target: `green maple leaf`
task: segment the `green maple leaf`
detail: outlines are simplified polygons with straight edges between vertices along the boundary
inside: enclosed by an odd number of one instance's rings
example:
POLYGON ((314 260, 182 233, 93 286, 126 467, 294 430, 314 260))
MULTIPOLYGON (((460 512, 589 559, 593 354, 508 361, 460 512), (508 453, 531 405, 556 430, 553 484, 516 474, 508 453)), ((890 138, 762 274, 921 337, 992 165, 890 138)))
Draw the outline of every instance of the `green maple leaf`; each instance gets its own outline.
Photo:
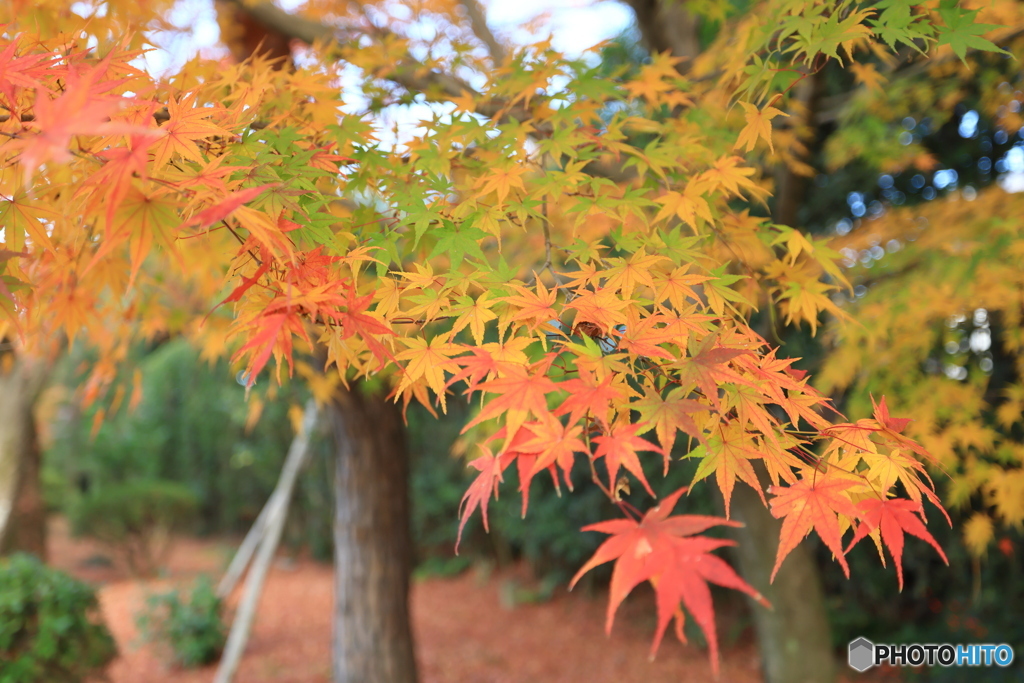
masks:
POLYGON ((485 257, 478 242, 489 234, 477 228, 464 226, 458 228, 452 221, 444 220, 441 227, 431 232, 438 238, 429 258, 434 259, 437 255, 445 253, 449 255, 452 272, 458 269, 467 253, 485 261, 485 257))
POLYGON ((1010 54, 990 41, 981 37, 982 34, 1001 27, 997 25, 975 23, 975 17, 981 10, 962 10, 958 5, 956 0, 942 0, 938 12, 945 22, 946 26, 937 27, 938 39, 936 44, 941 45, 949 44, 960 59, 966 64, 965 54, 969 48, 1009 55, 1010 54))
POLYGON ((912 15, 912 8, 919 3, 914 0, 884 0, 875 4, 876 9, 882 11, 878 19, 869 22, 874 29, 876 34, 895 52, 899 43, 906 44, 923 55, 924 51, 915 41, 934 41, 934 27, 925 22, 923 15, 912 15))

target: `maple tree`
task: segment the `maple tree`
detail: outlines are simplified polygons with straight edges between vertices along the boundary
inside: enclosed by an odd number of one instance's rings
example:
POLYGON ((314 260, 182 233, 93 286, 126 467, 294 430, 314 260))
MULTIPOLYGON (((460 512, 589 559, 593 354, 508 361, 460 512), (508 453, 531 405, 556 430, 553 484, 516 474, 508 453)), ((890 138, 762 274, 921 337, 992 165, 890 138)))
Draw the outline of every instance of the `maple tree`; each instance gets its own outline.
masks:
MULTIPOLYGON (((477 4, 436 0, 398 9, 386 3, 347 8, 313 0, 291 15, 270 4, 226 3, 233 10, 305 44, 303 58, 284 69, 272 50, 254 51, 243 61, 194 58, 168 77, 156 78, 140 67, 148 30, 170 30, 169 3, 105 3, 84 17, 61 4, 15 2, 0 11, 0 214, 5 236, 0 258, 2 331, 30 355, 63 336, 95 346, 100 355, 87 384, 91 399, 108 389, 132 339, 168 332, 189 335, 211 356, 230 353, 248 387, 268 374, 295 371, 300 353, 322 360, 331 385, 384 380, 395 402, 443 410, 460 395, 479 407, 463 431, 479 442, 478 476, 465 495, 461 524, 497 494, 506 468, 516 463, 526 515, 531 479, 543 471, 570 489, 573 462, 589 461, 592 480, 625 517, 586 528, 611 535, 582 570, 614 559, 608 623, 629 591, 646 580, 655 588, 658 620, 653 653, 673 617, 681 639, 684 607, 705 633, 717 672, 717 644, 708 581, 761 597, 713 552, 730 542, 700 535, 712 526, 730 526, 735 487, 751 486, 782 524, 775 570, 812 530, 846 569, 845 548, 867 536, 893 557, 900 578, 904 531, 935 545, 924 524, 924 503, 943 509, 924 464, 944 461, 925 432, 891 416, 881 392, 869 417, 848 423, 822 392, 749 323, 754 310, 771 310, 782 322, 816 331, 822 318, 835 320, 844 336, 862 334, 832 295, 852 286, 837 245, 764 216, 774 168, 805 170, 799 108, 801 87, 826 67, 848 69, 871 91, 883 77, 873 64, 912 60, 954 69, 970 50, 997 51, 976 11, 951 2, 885 2, 872 9, 850 1, 767 0, 733 13, 719 3, 695 3, 687 11, 717 29, 703 49, 684 56, 655 51, 648 63, 606 79, 599 64, 563 56, 544 41, 507 51, 471 11, 477 4), (634 480, 655 495, 642 463, 655 459, 666 472, 680 456, 698 462, 693 484, 712 478, 724 497, 724 519, 671 514, 683 490, 638 511, 620 495, 634 480), (374 116, 417 99, 441 105, 396 144, 385 144, 374 116), (416 31, 426 21, 454 27, 452 34, 416 31), (772 486, 763 492, 754 465, 765 469, 772 486), (364 114, 344 105, 368 101, 364 114)), ((992 23, 1018 25, 1020 9, 1001 4, 992 23)), ((823 374, 830 388, 852 380, 830 365, 823 374)), ((892 316, 892 324, 913 326, 915 318, 892 316)))

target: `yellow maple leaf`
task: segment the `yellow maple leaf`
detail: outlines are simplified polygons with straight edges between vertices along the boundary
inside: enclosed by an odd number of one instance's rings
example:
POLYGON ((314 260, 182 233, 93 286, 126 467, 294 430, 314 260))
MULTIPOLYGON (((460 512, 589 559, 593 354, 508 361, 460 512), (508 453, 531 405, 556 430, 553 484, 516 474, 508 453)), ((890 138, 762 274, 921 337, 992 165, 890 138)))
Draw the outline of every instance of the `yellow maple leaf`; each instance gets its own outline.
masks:
POLYGON ((396 391, 396 398, 422 377, 438 397, 443 410, 446 410, 445 393, 445 378, 444 373, 446 369, 454 373, 459 367, 450 357, 464 350, 460 347, 450 343, 445 336, 438 336, 429 341, 423 338, 404 338, 400 340, 410 348, 396 355, 396 359, 409 361, 405 366, 401 381, 396 391))
POLYGON ((995 472, 985 488, 996 511, 1006 524, 1010 524, 1020 528, 1024 525, 1024 470, 1018 469, 995 472))
POLYGON ((455 321, 452 328, 452 336, 468 326, 473 336, 475 342, 478 346, 483 344, 484 329, 485 323, 498 317, 490 308, 497 302, 488 299, 489 292, 485 292, 475 299, 467 295, 458 299, 459 306, 452 309, 453 313, 460 315, 455 321))
POLYGON ((655 218, 655 223, 674 214, 686 223, 696 232, 697 228, 697 216, 709 222, 713 221, 709 205, 702 195, 705 188, 705 184, 691 181, 682 193, 670 191, 659 197, 655 200, 663 206, 655 218))
POLYGON ((526 167, 518 164, 506 169, 494 168, 491 172, 480 177, 474 184, 473 188, 481 188, 476 196, 484 196, 494 191, 497 195, 499 203, 503 203, 510 190, 513 186, 525 191, 522 176, 526 171, 526 167))
POLYGON ((964 542, 970 552, 975 556, 981 556, 985 551, 994 536, 993 521, 986 513, 981 512, 977 512, 965 523, 963 531, 964 542))
POLYGON ((739 102, 745 111, 746 125, 741 131, 734 148, 744 146, 747 152, 753 150, 757 143, 758 139, 764 139, 769 145, 770 150, 774 153, 774 148, 771 135, 772 131, 771 120, 779 116, 789 116, 785 112, 770 106, 760 109, 755 105, 745 102, 739 102))
POLYGON ((882 85, 889 80, 877 71, 873 63, 864 64, 856 62, 851 62, 850 67, 853 72, 857 82, 864 85, 870 91, 880 92, 883 90, 882 85))

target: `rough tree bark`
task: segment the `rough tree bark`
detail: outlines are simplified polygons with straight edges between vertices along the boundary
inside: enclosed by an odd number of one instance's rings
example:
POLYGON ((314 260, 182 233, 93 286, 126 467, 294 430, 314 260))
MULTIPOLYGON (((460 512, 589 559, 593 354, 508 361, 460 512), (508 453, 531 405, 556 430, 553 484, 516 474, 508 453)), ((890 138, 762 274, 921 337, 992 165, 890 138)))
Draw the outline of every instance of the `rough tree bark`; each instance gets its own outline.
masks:
POLYGON ((33 408, 48 376, 45 364, 11 355, 0 356, 0 555, 22 550, 31 553, 46 561, 46 518, 40 480, 41 456, 33 408))
POLYGON ((335 614, 332 652, 334 683, 415 683, 417 675, 409 616, 409 582, 412 560, 408 494, 408 461, 403 423, 399 409, 380 394, 368 395, 357 389, 339 392, 327 411, 335 436, 336 451, 334 539, 335 545, 335 614))

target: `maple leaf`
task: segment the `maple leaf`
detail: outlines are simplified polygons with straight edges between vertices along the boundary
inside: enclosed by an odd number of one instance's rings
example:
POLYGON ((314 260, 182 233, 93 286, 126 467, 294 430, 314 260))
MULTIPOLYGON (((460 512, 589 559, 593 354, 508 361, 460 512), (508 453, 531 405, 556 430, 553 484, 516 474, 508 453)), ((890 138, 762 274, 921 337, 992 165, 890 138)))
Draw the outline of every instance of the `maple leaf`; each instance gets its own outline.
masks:
POLYGON ((841 514, 852 520, 860 515, 846 491, 861 483, 854 478, 847 478, 834 474, 827 475, 813 470, 804 472, 802 479, 788 487, 771 486, 768 491, 776 497, 771 500, 771 513, 777 518, 783 518, 777 555, 770 581, 773 581, 783 560, 803 539, 813 529, 836 557, 848 578, 849 568, 843 552, 839 523, 837 514, 841 514))
POLYGON ((138 127, 119 122, 110 121, 111 115, 118 111, 126 99, 101 93, 109 89, 110 84, 100 79, 106 74, 107 60, 93 67, 77 67, 69 70, 63 94, 52 100, 44 90, 37 90, 32 126, 38 130, 37 134, 26 140, 13 140, 21 150, 20 162, 27 183, 39 166, 49 160, 62 163, 73 158, 69 149, 72 136, 77 135, 106 135, 139 132, 138 127))
POLYGON ((557 289, 548 290, 540 279, 536 277, 536 294, 523 287, 516 287, 520 294, 499 299, 515 306, 519 309, 511 318, 512 321, 527 321, 530 331, 535 330, 539 325, 546 324, 550 320, 558 318, 558 314, 553 307, 557 297, 557 289))
POLYGON ((774 148, 771 135, 772 129, 771 120, 779 116, 789 116, 785 112, 770 106, 760 109, 755 105, 741 100, 740 104, 745 111, 746 124, 733 147, 744 147, 747 152, 753 150, 759 139, 764 139, 769 145, 770 149, 774 154, 774 148))
POLYGON ((44 77, 47 71, 54 68, 59 57, 49 53, 25 54, 15 57, 19 47, 19 38, 15 38, 0 54, 0 93, 5 95, 7 103, 6 108, 11 111, 17 111, 17 105, 18 101, 15 95, 15 88, 44 88, 38 79, 44 77))
POLYGON ((574 453, 589 453, 588 449, 580 437, 584 428, 577 425, 563 426, 559 420, 550 414, 541 420, 525 423, 522 429, 532 433, 533 438, 525 441, 519 446, 522 451, 536 454, 536 460, 527 474, 531 476, 555 463, 562 469, 567 487, 572 491, 572 484, 569 477, 574 460, 574 453))
POLYGON ((168 119, 160 128, 164 135, 163 139, 153 145, 154 165, 155 169, 161 169, 169 162, 175 153, 199 164, 207 163, 195 141, 218 136, 233 137, 232 132, 208 120, 212 116, 224 110, 219 108, 196 106, 197 92, 193 91, 179 99, 171 98, 167 103, 168 119))
POLYGON ((656 496, 646 479, 637 454, 638 450, 650 451, 660 453, 664 451, 656 445, 636 435, 643 425, 620 422, 614 426, 609 434, 598 436, 592 440, 598 445, 593 456, 595 460, 606 455, 605 462, 609 477, 610 489, 615 487, 620 466, 624 468, 635 476, 640 481, 651 496, 656 496))
POLYGON ((762 458, 763 454, 750 445, 750 440, 746 432, 733 422, 726 426, 720 426, 717 434, 708 438, 707 445, 694 450, 688 457, 702 457, 691 484, 695 483, 714 473, 725 502, 726 518, 730 516, 731 497, 737 478, 752 487, 765 503, 761 485, 749 460, 762 458))
POLYGON ((199 230, 208 227, 225 219, 241 206, 261 195, 265 190, 281 185, 278 183, 271 183, 246 189, 232 193, 225 199, 219 203, 195 214, 191 219, 185 222, 182 226, 196 226, 199 230))
POLYGON ((444 370, 454 372, 458 366, 450 357, 464 351, 462 347, 448 342, 446 336, 437 336, 428 342, 425 338, 406 338, 400 339, 409 349, 396 355, 394 359, 408 361, 395 394, 401 395, 405 389, 418 380, 423 377, 438 398, 444 412, 446 411, 444 370))
POLYGON ((674 388, 664 398, 656 388, 644 385, 644 397, 629 404, 631 409, 640 413, 640 421, 646 425, 647 429, 654 428, 666 458, 666 473, 668 466, 668 458, 674 446, 677 430, 681 430, 702 443, 707 443, 703 430, 698 427, 691 416, 691 414, 709 410, 707 405, 685 398, 687 394, 683 388, 674 388))
POLYGON ((629 299, 638 284, 643 284, 655 289, 651 267, 662 261, 667 260, 665 256, 654 254, 648 255, 642 248, 628 259, 614 259, 617 264, 605 270, 606 281, 605 288, 614 292, 618 290, 625 299, 629 299))
POLYGON ((269 312, 257 317, 253 324, 255 332, 250 338, 238 351, 233 358, 233 361, 251 350, 252 356, 246 368, 246 387, 252 386, 260 372, 275 352, 284 356, 291 366, 291 340, 293 332, 297 332, 301 335, 305 334, 303 324, 297 312, 293 311, 269 312))
POLYGON ((857 542, 877 529, 881 531, 881 539, 889 550, 896 566, 900 591, 903 587, 902 554, 904 543, 904 531, 921 539, 933 546, 948 566, 949 562, 944 552, 915 513, 923 514, 923 509, 920 503, 909 500, 897 498, 885 499, 870 496, 857 504, 861 521, 846 551, 847 553, 857 542))
POLYGON ((332 310, 327 310, 323 313, 334 322, 341 325, 340 339, 344 340, 356 335, 365 343, 382 368, 387 360, 395 360, 388 349, 375 338, 379 337, 394 337, 395 333, 386 322, 366 312, 374 295, 370 294, 357 296, 354 286, 348 284, 343 288, 344 296, 338 300, 338 307, 332 310))
POLYGON ((706 188, 704 184, 691 180, 682 193, 670 190, 655 200, 662 206, 654 220, 658 222, 667 217, 675 215, 689 226, 696 232, 698 217, 710 223, 714 220, 707 202, 703 195, 706 188))
POLYGON ((872 64, 863 64, 854 62, 849 66, 853 72, 857 82, 863 85, 870 91, 881 93, 884 91, 884 85, 888 79, 877 71, 876 67, 872 64))
POLYGON ((679 377, 684 385, 696 385, 716 408, 720 408, 719 382, 732 382, 742 384, 753 384, 726 365, 729 361, 752 352, 746 349, 736 349, 717 346, 717 335, 708 335, 692 356, 672 364, 679 369, 679 377))
POLYGON ((711 553, 714 549, 736 545, 733 541, 708 538, 694 535, 716 526, 743 526, 737 522, 712 516, 686 515, 669 516, 686 487, 669 495, 658 505, 647 512, 639 522, 629 519, 614 520, 585 526, 583 531, 596 531, 610 535, 570 581, 570 590, 586 572, 597 566, 615 559, 606 618, 606 632, 610 633, 617 609, 632 590, 644 580, 651 582, 656 594, 658 623, 651 649, 651 658, 655 655, 670 621, 676 617, 676 636, 683 642, 681 603, 695 618, 707 639, 713 672, 718 675, 719 657, 713 606, 707 583, 711 582, 746 593, 766 607, 771 606, 761 594, 741 579, 727 563, 711 553))
POLYGON ((871 397, 874 413, 875 420, 884 427, 900 434, 912 420, 904 418, 892 418, 891 419, 884 395, 879 403, 875 404, 873 397, 871 397))
POLYGON ((558 387, 569 393, 569 397, 555 410, 556 417, 569 413, 569 424, 573 424, 586 415, 593 415, 603 426, 608 427, 608 412, 611 405, 626 401, 627 394, 620 378, 610 373, 600 382, 589 372, 582 370, 579 379, 575 378, 562 382, 558 387))
MULTIPOLYGON (((479 414, 463 428, 462 433, 483 421, 505 415, 507 433, 514 435, 531 414, 538 418, 543 418, 548 412, 545 394, 558 390, 559 386, 546 377, 542 372, 536 372, 536 367, 529 370, 525 368, 512 370, 505 376, 482 383, 477 388, 485 393, 500 394, 500 396, 486 401, 479 414)), ((541 363, 550 364, 550 359, 541 363)))
POLYGON ((617 346, 626 350, 633 356, 651 358, 661 358, 671 361, 677 360, 676 356, 661 345, 667 343, 674 343, 680 346, 685 346, 688 333, 684 328, 681 339, 678 327, 659 326, 673 319, 666 316, 656 314, 627 325, 626 331, 622 332, 617 346))
POLYGON ((499 204, 504 202, 510 190, 513 186, 525 191, 522 176, 528 169, 523 165, 513 165, 507 169, 495 168, 491 169, 490 173, 480 176, 473 187, 478 188, 480 197, 496 191, 499 204))
POLYGON ((718 159, 710 170, 703 172, 701 177, 705 180, 714 188, 720 188, 728 195, 741 196, 741 190, 745 190, 753 196, 762 196, 763 191, 751 178, 755 172, 754 168, 741 166, 743 159, 736 156, 726 156, 718 159))
POLYGON ((624 301, 618 298, 611 289, 606 287, 594 292, 586 292, 565 305, 565 309, 573 309, 577 311, 574 321, 574 328, 579 328, 586 323, 593 325, 600 336, 608 336, 616 325, 627 323, 627 319, 623 309, 630 305, 631 301, 624 301))
POLYGON ((489 532, 487 513, 488 504, 492 495, 497 496, 497 484, 502 481, 502 474, 514 458, 515 453, 506 453, 496 457, 486 446, 480 445, 485 454, 470 462, 468 466, 481 472, 470 485, 460 502, 460 522, 455 549, 457 555, 462 532, 469 518, 476 509, 480 508, 485 530, 489 532))
POLYGON ((687 299, 698 303, 701 299, 694 287, 713 278, 690 273, 687 266, 681 266, 664 275, 655 275, 654 279, 657 286, 656 302, 660 303, 668 299, 674 309, 678 312, 684 312, 689 306, 687 299))
POLYGON ((485 292, 475 299, 468 296, 461 297, 457 300, 458 306, 452 308, 452 313, 458 314, 458 318, 454 321, 451 333, 453 337, 460 331, 468 326, 475 342, 478 347, 483 344, 485 324, 490 320, 494 320, 497 316, 491 309, 495 302, 487 298, 490 292, 485 292))

